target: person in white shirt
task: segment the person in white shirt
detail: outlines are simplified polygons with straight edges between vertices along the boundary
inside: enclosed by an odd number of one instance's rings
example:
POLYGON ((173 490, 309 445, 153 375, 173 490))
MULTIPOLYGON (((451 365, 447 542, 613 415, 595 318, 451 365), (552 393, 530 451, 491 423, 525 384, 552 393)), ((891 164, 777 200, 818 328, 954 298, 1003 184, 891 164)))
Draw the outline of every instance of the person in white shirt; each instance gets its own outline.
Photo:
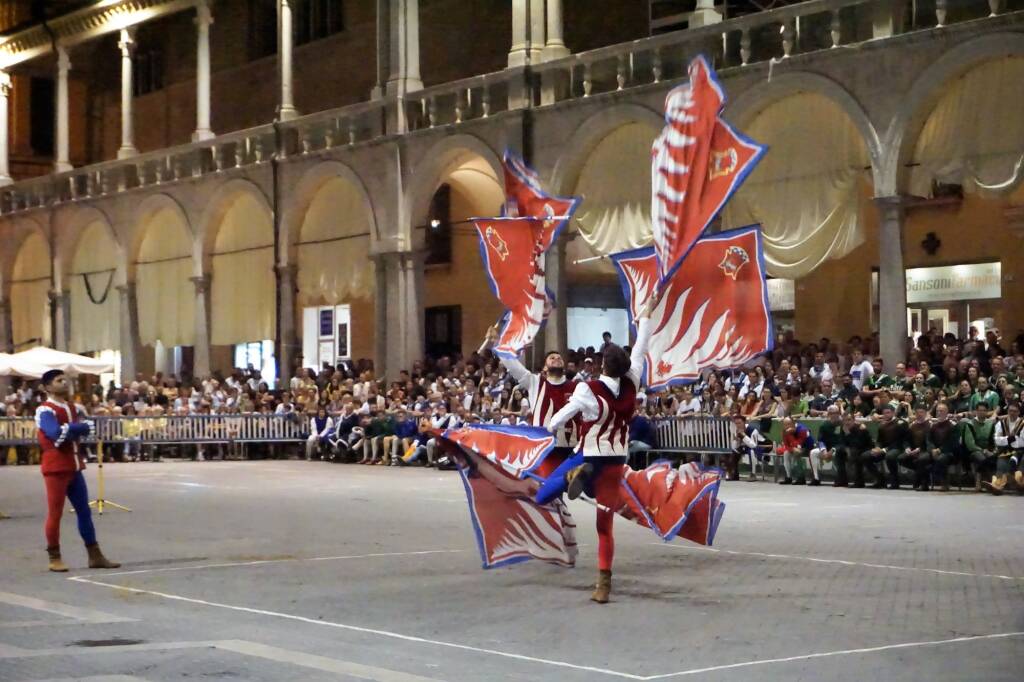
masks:
POLYGON ((702 408, 700 400, 693 395, 692 391, 688 388, 684 388, 681 393, 678 407, 676 411, 677 416, 688 417, 695 417, 700 415, 702 408))
POLYGON ((996 471, 991 481, 985 481, 981 484, 989 491, 996 495, 1001 495, 1012 471, 1019 487, 1022 483, 1021 462, 1024 457, 1024 418, 1022 418, 1020 405, 1016 403, 1010 403, 1007 407, 1007 415, 997 419, 994 431, 994 443, 997 449, 996 471))
POLYGON ((862 391, 865 383, 874 373, 872 363, 866 360, 861 349, 854 348, 852 355, 852 363, 849 372, 853 384, 858 391, 862 391))

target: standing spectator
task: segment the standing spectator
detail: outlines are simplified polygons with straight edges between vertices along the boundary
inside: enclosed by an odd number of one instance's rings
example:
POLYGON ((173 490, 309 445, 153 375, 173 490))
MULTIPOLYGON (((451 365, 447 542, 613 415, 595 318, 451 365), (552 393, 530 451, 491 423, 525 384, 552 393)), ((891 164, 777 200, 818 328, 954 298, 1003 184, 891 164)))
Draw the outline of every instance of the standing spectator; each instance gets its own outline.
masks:
POLYGON ((853 349, 852 356, 852 363, 849 372, 853 386, 859 391, 863 391, 866 382, 873 374, 873 365, 865 359, 862 351, 858 348, 853 349))
POLYGON ((612 340, 612 336, 610 332, 606 331, 602 333, 602 343, 597 353, 603 356, 606 349, 613 345, 612 340))

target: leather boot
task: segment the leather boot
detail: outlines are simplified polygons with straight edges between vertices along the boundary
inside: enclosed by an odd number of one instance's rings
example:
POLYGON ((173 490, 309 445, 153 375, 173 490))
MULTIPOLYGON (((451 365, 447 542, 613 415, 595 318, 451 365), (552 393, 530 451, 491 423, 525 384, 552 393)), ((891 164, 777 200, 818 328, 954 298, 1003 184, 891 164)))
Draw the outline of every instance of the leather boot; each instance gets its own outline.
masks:
POLYGON ((121 567, 120 563, 108 560, 103 554, 98 544, 86 545, 89 559, 88 564, 88 568, 103 568, 107 569, 121 567))
POLYGON ((592 601, 603 604, 608 603, 610 595, 612 574, 610 570, 600 570, 598 580, 591 598, 592 601))
POLYGON ((1002 495, 1007 481, 1007 475, 995 475, 991 481, 982 481, 983 487, 989 492, 996 496, 1002 495))
POLYGON ((68 572, 68 567, 63 563, 59 546, 46 547, 49 557, 48 570, 54 572, 68 572))
POLYGON ((567 490, 569 499, 574 500, 581 496, 593 471, 593 464, 586 463, 572 469, 567 473, 566 477, 568 485, 567 490))

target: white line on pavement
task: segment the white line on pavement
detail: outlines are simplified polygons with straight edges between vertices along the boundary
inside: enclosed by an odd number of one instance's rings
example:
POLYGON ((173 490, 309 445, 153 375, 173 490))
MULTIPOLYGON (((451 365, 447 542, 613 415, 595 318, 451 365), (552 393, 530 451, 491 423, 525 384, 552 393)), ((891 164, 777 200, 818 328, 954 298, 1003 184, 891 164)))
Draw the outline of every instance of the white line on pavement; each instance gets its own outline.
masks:
POLYGON ((1024 632, 1011 632, 984 635, 960 637, 950 639, 894 644, 874 647, 825 652, 782 658, 743 662, 681 671, 644 677, 644 680, 655 680, 713 672, 739 668, 782 663, 846 655, 873 653, 877 652, 920 647, 934 646, 990 639, 999 639, 1017 637, 1024 637, 1024 632))
POLYGON ((40 599, 32 597, 5 592, 0 592, 0 603, 21 607, 58 615, 84 622, 93 623, 105 623, 130 622, 134 619, 114 615, 103 612, 40 599))
MULTIPOLYGON (((934 574, 997 579, 1013 581, 1024 581, 1024 577, 942 570, 938 569, 889 565, 849 561, 844 560, 755 552, 717 549, 701 546, 694 546, 678 544, 667 544, 672 549, 711 552, 742 556, 750 556, 768 558, 806 561, 816 563, 835 564, 870 568, 917 572, 925 572, 934 574)), ((666 546, 667 543, 648 543, 655 546, 666 546)))
MULTIPOLYGON (((307 558, 295 557, 237 562, 229 562, 188 566, 171 567, 104 573, 108 577, 185 571, 216 568, 222 568, 252 566, 280 563, 311 561, 334 561, 338 560, 427 555, 436 554, 459 553, 466 550, 451 549, 447 550, 433 550, 402 552, 376 553, 357 555, 345 555, 307 558)), ((68 578, 70 580, 80 580, 77 576, 68 578)))
POLYGON ((323 671, 383 682, 438 682, 432 678, 340 660, 293 650, 289 650, 244 640, 229 640, 215 643, 217 648, 267 660, 323 671))
POLYGON ((450 642, 435 640, 388 631, 316 619, 290 614, 191 598, 173 594, 124 586, 73 576, 68 580, 139 594, 155 596, 170 600, 295 621, 318 626, 334 628, 406 641, 480 653, 577 670, 598 673, 636 680, 646 680, 646 677, 595 667, 578 665, 562 661, 534 657, 450 642))

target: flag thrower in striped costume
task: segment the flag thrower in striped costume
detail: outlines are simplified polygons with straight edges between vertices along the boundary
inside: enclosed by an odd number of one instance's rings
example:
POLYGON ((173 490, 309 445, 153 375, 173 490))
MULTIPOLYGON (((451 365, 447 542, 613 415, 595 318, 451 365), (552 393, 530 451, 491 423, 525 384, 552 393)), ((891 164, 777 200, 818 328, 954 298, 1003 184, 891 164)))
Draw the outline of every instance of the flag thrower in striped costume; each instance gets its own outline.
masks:
MULTIPOLYGON (((561 498, 543 505, 534 501, 541 485, 564 459, 553 451, 554 437, 549 431, 538 427, 483 425, 479 423, 434 434, 441 446, 457 461, 467 497, 474 533, 485 569, 536 559, 564 566, 574 566, 577 553, 574 519, 561 498)), ((625 470, 615 511, 623 517, 650 529, 665 541, 680 537, 705 545, 711 545, 725 505, 717 499, 720 471, 702 469, 696 464, 687 465, 676 472, 667 461, 659 461, 642 471, 625 470)))
MULTIPOLYGON (((663 286, 664 294, 651 316, 651 332, 643 378, 649 390, 660 391, 674 384, 692 383, 705 368, 728 369, 738 367, 773 348, 772 320, 769 308, 761 234, 758 226, 748 226, 702 238, 692 248, 683 263, 663 286)), ((634 319, 651 295, 657 283, 657 263, 655 249, 649 247, 611 255, 619 274, 630 317, 634 319)))
POLYGON ((652 145, 652 226, 657 257, 659 283, 664 283, 679 266, 685 256, 762 156, 766 148, 741 135, 719 116, 725 104, 724 90, 704 56, 698 56, 689 65, 689 82, 668 92, 665 102, 665 126, 652 145))
POLYGON ((554 304, 553 296, 546 286, 544 255, 570 220, 580 202, 577 197, 553 197, 542 190, 538 175, 520 157, 507 150, 504 156, 504 182, 506 197, 501 216, 496 218, 475 218, 482 258, 491 288, 506 309, 493 350, 499 356, 515 358, 532 342, 554 304))

